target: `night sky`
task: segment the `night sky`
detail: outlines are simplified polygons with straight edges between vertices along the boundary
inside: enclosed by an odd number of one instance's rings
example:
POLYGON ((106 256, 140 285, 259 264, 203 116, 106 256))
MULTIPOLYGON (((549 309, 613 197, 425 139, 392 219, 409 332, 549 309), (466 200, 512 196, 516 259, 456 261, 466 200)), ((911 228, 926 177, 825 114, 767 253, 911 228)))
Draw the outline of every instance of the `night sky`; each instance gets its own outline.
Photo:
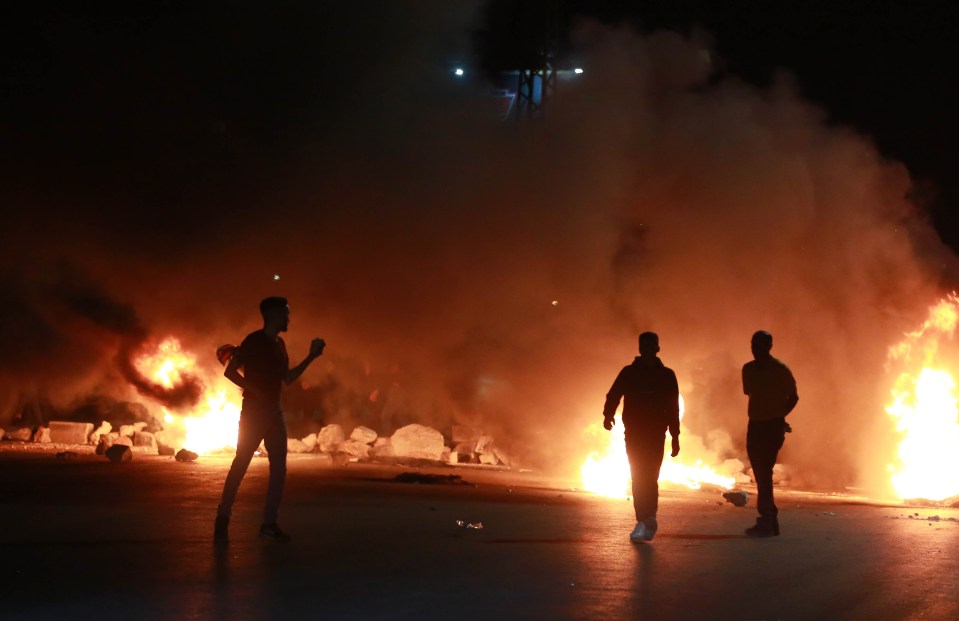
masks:
MULTIPOLYGON (((391 30, 428 26, 429 2, 378 11, 396 14, 394 19, 376 19, 376 5, 352 11, 313 2, 292 2, 265 9, 261 4, 240 3, 227 9, 198 2, 132 2, 120 7, 111 4, 25 3, 4 9, 3 53, 0 57, 0 95, 4 192, 22 196, 40 192, 69 197, 112 227, 160 236, 146 212, 135 210, 116 216, 115 205, 134 197, 145 209, 164 208, 175 239, 186 231, 210 233, 211 217, 254 209, 251 191, 280 182, 275 175, 306 150, 322 149, 322 136, 348 118, 358 99, 371 96, 376 66, 400 38, 391 30)), ((793 73, 804 96, 823 106, 832 122, 847 125, 873 138, 884 154, 905 163, 915 178, 917 199, 930 211, 945 241, 959 248, 957 166, 959 162, 959 90, 957 83, 959 9, 954 3, 930 0, 833 2, 820 0, 783 2, 658 0, 650 2, 561 2, 568 16, 585 15, 647 31, 665 27, 687 32, 695 26, 711 33, 725 70, 753 83, 766 86, 778 71, 793 73)), ((452 45, 434 66, 419 67, 424 74, 443 69, 463 50, 452 45)))

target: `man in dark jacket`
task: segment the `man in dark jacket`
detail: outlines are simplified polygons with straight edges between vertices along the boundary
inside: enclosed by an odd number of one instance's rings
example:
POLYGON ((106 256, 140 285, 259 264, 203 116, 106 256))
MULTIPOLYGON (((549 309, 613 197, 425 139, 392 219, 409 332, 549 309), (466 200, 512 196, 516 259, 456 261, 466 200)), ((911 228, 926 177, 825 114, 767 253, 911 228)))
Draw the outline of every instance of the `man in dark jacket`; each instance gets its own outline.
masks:
POLYGON ((766 537, 779 535, 778 510, 774 502, 772 473, 779 451, 784 443, 785 433, 792 430, 784 419, 795 407, 799 399, 795 380, 789 368, 770 354, 773 342, 770 332, 758 331, 752 335, 751 346, 754 360, 745 364, 742 370, 743 392, 749 397, 748 406, 747 452, 753 471, 758 490, 757 505, 759 516, 755 525, 745 530, 749 537, 766 537))
POLYGON ((631 471, 633 501, 637 523, 629 538, 634 542, 651 541, 657 532, 658 480, 664 454, 664 441, 667 427, 672 437, 672 457, 679 455, 679 392, 675 373, 664 365, 656 355, 659 351, 658 336, 652 332, 644 332, 639 337, 639 356, 619 373, 607 395, 604 410, 604 428, 611 431, 620 399, 624 401, 622 418, 625 429, 625 443, 631 471))

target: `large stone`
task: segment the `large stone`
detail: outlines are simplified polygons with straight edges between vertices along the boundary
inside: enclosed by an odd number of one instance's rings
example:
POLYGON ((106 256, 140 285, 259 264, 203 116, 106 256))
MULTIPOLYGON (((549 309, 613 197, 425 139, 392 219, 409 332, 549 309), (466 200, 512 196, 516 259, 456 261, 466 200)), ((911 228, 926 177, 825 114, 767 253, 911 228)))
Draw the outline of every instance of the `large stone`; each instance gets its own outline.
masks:
POLYGON ((364 426, 357 426, 352 432, 350 436, 350 440, 355 440, 367 444, 372 444, 377 438, 377 433, 373 430, 364 426))
POLYGON ((107 449, 105 453, 106 456, 111 462, 116 463, 128 462, 132 460, 133 456, 132 448, 129 446, 119 444, 115 444, 107 449))
POLYGON ((503 450, 498 447, 494 446, 493 449, 493 455, 497 458, 498 462, 506 466, 510 466, 512 462, 511 458, 503 450))
POLYGON ((32 430, 27 427, 23 427, 8 433, 6 437, 10 440, 16 441, 27 442, 31 441, 33 434, 32 430))
POLYGON ((48 427, 43 426, 39 426, 33 437, 33 442, 38 443, 51 443, 50 430, 48 427))
POLYGON ((186 449, 180 449, 175 455, 175 460, 181 462, 190 462, 198 460, 198 454, 194 452, 190 451, 186 449))
POLYGON ((484 435, 477 438, 475 447, 474 448, 474 452, 481 455, 486 454, 492 454, 495 446, 493 438, 488 435, 484 435))
POLYGON ((333 466, 333 458, 331 454, 325 453, 318 453, 315 458, 318 464, 326 466, 333 466))
POLYGON ((300 440, 306 448, 306 452, 312 452, 316 449, 317 445, 317 433, 313 433, 308 435, 300 440))
POLYGON ((101 421, 101 425, 88 436, 89 444, 98 445, 101 437, 111 432, 112 430, 112 424, 106 421, 101 421))
POLYGON ((391 443, 396 457, 406 457, 428 459, 439 461, 443 458, 445 446, 444 439, 441 433, 433 428, 418 424, 411 424, 398 429, 391 437, 391 443))
POLYGON ((158 452, 158 442, 154 434, 146 431, 135 431, 133 438, 133 446, 138 447, 145 448, 153 452, 158 452))
POLYGON ((119 435, 121 436, 128 437, 132 438, 134 433, 136 432, 136 428, 132 425, 121 425, 119 429, 119 435))
POLYGON ((382 437, 376 439, 369 453, 370 457, 379 458, 385 458, 394 457, 395 453, 391 443, 391 439, 389 438, 382 437))
POLYGON ((470 461, 473 457, 475 452, 475 440, 470 442, 462 442, 455 445, 452 452, 459 455, 458 462, 470 461))
POLYGON ((723 497, 729 502, 738 507, 744 507, 748 502, 749 497, 748 492, 741 490, 733 490, 735 491, 724 492, 723 497))
POLYGON ((288 438, 287 447, 288 453, 304 453, 308 452, 307 445, 300 440, 293 438, 288 438))
POLYGON ((336 452, 358 458, 365 458, 369 456, 370 450, 370 445, 358 440, 351 438, 340 443, 336 452))
MULTIPOLYGON (((131 447, 133 446, 133 441, 131 437, 124 436, 120 436, 113 439, 111 446, 115 445, 119 445, 131 447)), ((113 434, 108 434, 109 437, 113 434)))
POLYGON ((451 435, 452 444, 457 445, 463 443, 475 443, 483 435, 482 430, 473 427, 453 425, 451 435))
POLYGON ((176 451, 175 448, 179 441, 179 437, 172 430, 162 429, 153 434, 157 442, 157 446, 158 454, 162 456, 174 456, 176 451))
POLYGON ((335 452, 338 445, 346 439, 342 427, 337 424, 331 424, 322 428, 317 437, 317 446, 319 451, 327 453, 335 452))
POLYGON ((62 421, 51 421, 49 425, 51 441, 55 443, 68 444, 87 444, 94 427, 91 423, 62 421))

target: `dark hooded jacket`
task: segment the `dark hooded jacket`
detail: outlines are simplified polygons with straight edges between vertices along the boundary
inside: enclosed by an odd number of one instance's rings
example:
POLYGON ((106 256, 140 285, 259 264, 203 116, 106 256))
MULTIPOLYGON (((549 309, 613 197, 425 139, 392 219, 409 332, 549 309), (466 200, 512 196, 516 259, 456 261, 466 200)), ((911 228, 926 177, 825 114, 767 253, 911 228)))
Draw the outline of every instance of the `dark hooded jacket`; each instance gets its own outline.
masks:
POLYGON ((674 438, 679 436, 679 393, 677 380, 674 372, 665 366, 657 356, 647 362, 641 357, 636 357, 633 363, 623 368, 614 382, 607 395, 604 410, 604 417, 613 418, 621 399, 624 399, 623 412, 623 422, 627 431, 634 433, 665 434, 667 427, 674 438))

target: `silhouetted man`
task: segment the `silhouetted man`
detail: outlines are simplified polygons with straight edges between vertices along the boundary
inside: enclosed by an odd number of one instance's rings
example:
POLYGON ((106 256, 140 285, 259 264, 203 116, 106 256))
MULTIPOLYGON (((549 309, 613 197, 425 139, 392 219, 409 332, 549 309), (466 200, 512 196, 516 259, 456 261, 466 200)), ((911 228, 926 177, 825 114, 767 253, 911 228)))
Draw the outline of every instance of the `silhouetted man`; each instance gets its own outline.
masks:
POLYGON ((748 409, 747 451, 758 489, 757 507, 759 515, 755 525, 745 530, 746 535, 753 537, 779 536, 778 510, 774 501, 772 476, 778 453, 784 443, 785 433, 792 430, 784 419, 795 407, 799 399, 795 380, 789 368, 770 354, 773 342, 772 335, 765 331, 758 331, 752 335, 751 346, 754 360, 745 364, 742 371, 743 393, 749 396, 748 409))
POLYGON ((645 331, 639 337, 639 356, 619 373, 607 395, 604 410, 604 429, 611 430, 614 423, 614 416, 621 399, 624 400, 622 419, 625 429, 625 443, 631 471, 633 501, 637 524, 629 537, 632 542, 652 541, 658 528, 656 516, 658 507, 658 479, 664 455, 664 441, 667 427, 672 437, 672 457, 679 455, 679 394, 676 376, 656 355, 659 351, 658 335, 645 331))
POLYGON ((262 440, 268 453, 269 465, 269 482, 260 537, 286 543, 291 539, 277 524, 277 516, 285 482, 287 449, 287 432, 280 404, 281 382, 292 383, 300 376, 314 359, 322 355, 326 343, 320 338, 313 339, 308 356, 296 367, 290 368, 285 343, 278 333, 288 331, 290 309, 287 300, 281 297, 267 297, 259 304, 265 327, 248 335, 235 351, 226 368, 224 375, 243 390, 243 401, 240 418, 236 454, 226 479, 215 522, 214 539, 226 542, 231 512, 239 487, 254 454, 262 440))

